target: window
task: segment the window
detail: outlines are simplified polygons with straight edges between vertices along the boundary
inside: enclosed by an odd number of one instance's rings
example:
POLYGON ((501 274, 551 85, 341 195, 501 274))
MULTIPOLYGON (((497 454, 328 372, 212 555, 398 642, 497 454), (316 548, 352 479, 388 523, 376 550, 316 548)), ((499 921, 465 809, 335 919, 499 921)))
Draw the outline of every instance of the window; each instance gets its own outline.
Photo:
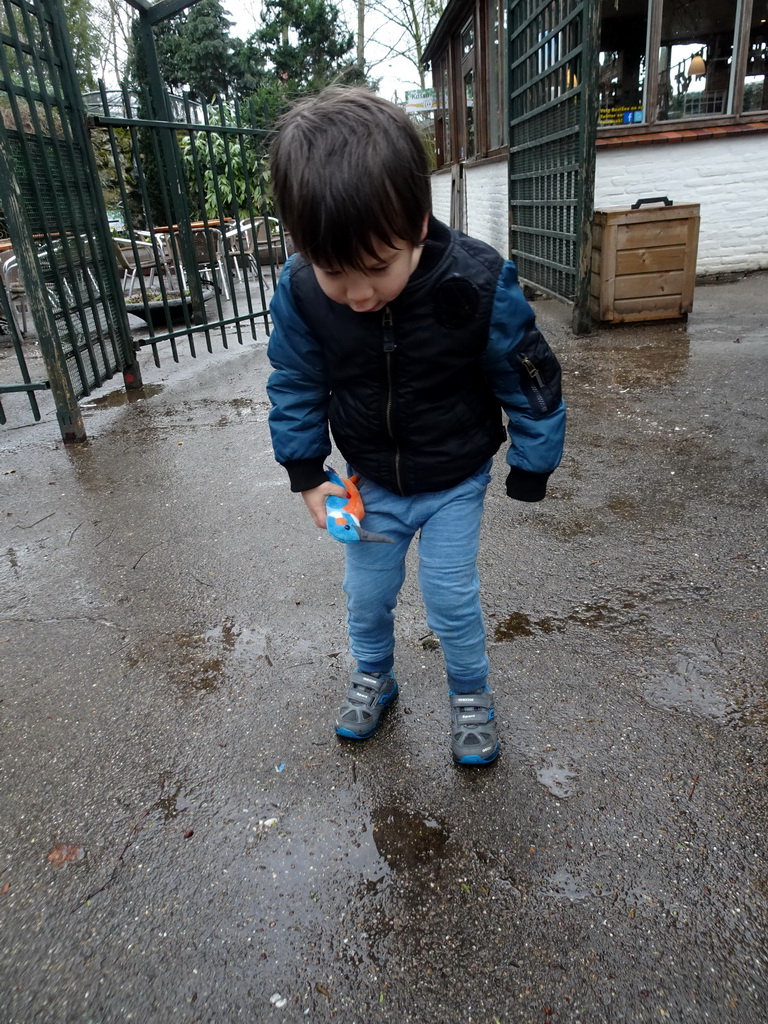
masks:
MULTIPOLYGON (((725 124, 748 120, 768 120, 768 0, 600 0, 599 127, 606 132, 645 132, 668 124, 725 124)), ((435 33, 429 41, 423 57, 431 62, 438 101, 436 124, 439 166, 452 161, 475 159, 498 153, 508 142, 507 0, 450 0, 435 33)), ((554 90, 552 97, 579 85, 562 58, 576 43, 561 27, 555 5, 541 4, 541 20, 555 17, 554 27, 541 28, 551 36, 551 49, 536 49, 536 59, 553 65, 562 78, 543 74, 544 66, 529 69, 541 90, 554 90)), ((513 2, 510 17, 523 17, 530 5, 513 2)))
POLYGON ((449 70, 447 53, 435 67, 434 80, 434 86, 436 93, 435 131, 436 135, 436 161, 438 167, 451 162, 451 127, 449 87, 449 70))
POLYGON ((461 34, 461 58, 462 80, 463 110, 463 125, 461 155, 462 159, 470 159, 475 156, 475 113, 474 92, 475 40, 474 19, 471 19, 465 26, 461 34))
POLYGON ((507 5, 505 0, 488 0, 486 34, 488 74, 488 147, 492 150, 502 147, 507 141, 506 118, 506 93, 507 85, 506 62, 507 55, 506 34, 507 5))
POLYGON ((760 111, 768 111, 768 0, 754 0, 747 49, 747 56, 743 90, 743 104, 742 108, 743 112, 760 111))
POLYGON ((646 67, 645 52, 648 22, 648 0, 633 0, 617 5, 614 0, 602 0, 601 11, 601 35, 599 61, 599 125, 617 125, 641 123, 644 119, 644 106, 643 102, 646 67))
POLYGON ((436 97, 435 132, 437 166, 441 167, 454 161, 470 160, 502 153, 508 137, 507 108, 507 0, 450 0, 446 12, 453 10, 448 27, 437 38, 437 31, 426 46, 423 59, 430 64, 436 97))
POLYGON ((657 121, 730 113, 736 5, 707 0, 700 0, 696 3, 684 3, 679 0, 663 0, 660 43, 658 60, 657 121))

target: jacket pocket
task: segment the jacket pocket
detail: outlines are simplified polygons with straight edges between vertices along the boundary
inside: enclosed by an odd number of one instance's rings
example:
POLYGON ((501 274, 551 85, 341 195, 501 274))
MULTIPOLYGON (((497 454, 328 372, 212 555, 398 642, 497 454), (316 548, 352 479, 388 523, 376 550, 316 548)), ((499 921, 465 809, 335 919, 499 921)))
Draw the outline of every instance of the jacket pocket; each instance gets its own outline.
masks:
POLYGON ((559 407, 562 400, 561 379, 561 368, 559 362, 541 333, 537 328, 529 328, 520 343, 509 357, 509 362, 518 374, 521 388, 528 401, 532 418, 539 419, 551 414, 559 407))

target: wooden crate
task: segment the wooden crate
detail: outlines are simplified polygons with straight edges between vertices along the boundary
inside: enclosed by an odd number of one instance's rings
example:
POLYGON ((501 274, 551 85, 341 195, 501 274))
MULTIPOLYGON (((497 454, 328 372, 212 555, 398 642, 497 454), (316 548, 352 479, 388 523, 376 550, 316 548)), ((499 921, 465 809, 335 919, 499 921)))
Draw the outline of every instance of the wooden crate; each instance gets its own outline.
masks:
POLYGON ((613 209, 597 210, 594 215, 591 286, 591 308, 594 319, 610 322, 639 321, 686 317, 692 308, 694 289, 700 216, 698 203, 666 206, 641 206, 637 209, 613 209))

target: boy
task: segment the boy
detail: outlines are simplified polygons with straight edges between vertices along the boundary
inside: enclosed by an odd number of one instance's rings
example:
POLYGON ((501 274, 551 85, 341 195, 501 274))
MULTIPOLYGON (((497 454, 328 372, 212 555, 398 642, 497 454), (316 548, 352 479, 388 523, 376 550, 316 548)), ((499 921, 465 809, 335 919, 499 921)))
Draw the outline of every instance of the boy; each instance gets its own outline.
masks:
POLYGON ((324 528, 326 497, 345 492, 328 481, 323 464, 331 449, 328 430, 358 481, 365 510, 365 529, 387 536, 393 542, 345 544, 348 623, 351 652, 357 664, 336 720, 336 733, 352 739, 368 739, 399 692, 394 676, 394 610, 405 573, 405 552, 419 531, 419 577, 429 627, 440 639, 448 675, 453 759, 461 765, 490 764, 499 752, 476 564, 482 508, 492 459, 504 438, 500 407, 509 416, 508 496, 527 502, 544 498, 547 478, 561 460, 565 416, 558 362, 536 328, 533 313, 520 291, 514 266, 489 247, 432 219, 429 172, 423 144, 405 112, 365 89, 330 88, 296 106, 284 117, 272 155, 272 178, 277 205, 298 252, 285 266, 270 307, 274 328, 267 351, 274 370, 269 378, 270 422, 275 457, 289 473, 291 490, 300 492, 317 527, 324 528))

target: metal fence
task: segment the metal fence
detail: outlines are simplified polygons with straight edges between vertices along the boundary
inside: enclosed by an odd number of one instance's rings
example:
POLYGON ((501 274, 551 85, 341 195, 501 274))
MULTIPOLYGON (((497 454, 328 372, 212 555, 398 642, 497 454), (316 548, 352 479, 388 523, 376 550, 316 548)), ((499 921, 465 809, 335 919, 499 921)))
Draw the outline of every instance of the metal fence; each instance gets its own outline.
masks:
MULTIPOLYGON (((99 90, 82 94, 83 103, 87 113, 99 115, 107 114, 119 117, 126 116, 129 108, 135 108, 138 103, 138 94, 132 90, 128 92, 130 107, 126 107, 126 93, 125 88, 113 89, 104 89, 103 84, 99 90)), ((168 102, 174 120, 179 121, 186 120, 186 115, 191 114, 194 121, 203 122, 203 105, 186 97, 168 92, 168 102)))
POLYGON ((12 245, 2 249, 3 305, 7 322, 15 324, 12 339, 22 379, 2 386, 2 391, 27 391, 33 415, 39 413, 33 392, 48 385, 53 392, 62 435, 68 440, 78 440, 85 436, 77 400, 120 370, 130 369, 135 360, 106 222, 97 214, 103 203, 76 88, 76 77, 61 9, 26 0, 4 0, 4 30, 0 35, 0 197, 12 245), (34 323, 48 373, 47 381, 31 382, 19 337, 28 320, 34 323))
POLYGON ((58 0, 4 0, 4 22, 0 29, 0 205, 10 238, 0 241, 0 314, 17 373, 9 380, 7 358, 0 384, 0 424, 8 419, 1 400, 15 394, 25 395, 32 417, 39 419, 38 391, 51 389, 63 438, 68 442, 86 439, 78 401, 119 373, 128 389, 141 388, 139 350, 149 346, 157 365, 164 356, 175 359, 255 337, 259 326, 268 331, 268 300, 292 244, 271 211, 268 178, 263 172, 271 132, 258 125, 255 112, 221 102, 208 106, 168 95, 162 88, 152 50, 151 26, 143 25, 151 72, 148 91, 138 96, 125 87, 88 95, 87 108, 79 92, 62 9, 58 0), (38 344, 47 376, 36 380, 26 356, 32 344, 38 344))
POLYGON ((112 203, 120 212, 123 228, 113 229, 129 310, 145 318, 148 327, 133 336, 136 346, 150 346, 158 364, 164 345, 177 361, 182 342, 192 356, 201 337, 209 351, 215 334, 226 348, 233 332, 240 344, 247 335, 255 337, 258 322, 268 330, 268 300, 281 266, 292 248, 279 220, 270 213, 270 193, 264 171, 267 146, 272 133, 248 123, 248 113, 237 104, 193 104, 184 99, 179 119, 163 120, 139 115, 134 94, 122 89, 122 115, 115 115, 115 96, 102 90, 102 113, 88 115, 92 143, 112 178, 112 203))

